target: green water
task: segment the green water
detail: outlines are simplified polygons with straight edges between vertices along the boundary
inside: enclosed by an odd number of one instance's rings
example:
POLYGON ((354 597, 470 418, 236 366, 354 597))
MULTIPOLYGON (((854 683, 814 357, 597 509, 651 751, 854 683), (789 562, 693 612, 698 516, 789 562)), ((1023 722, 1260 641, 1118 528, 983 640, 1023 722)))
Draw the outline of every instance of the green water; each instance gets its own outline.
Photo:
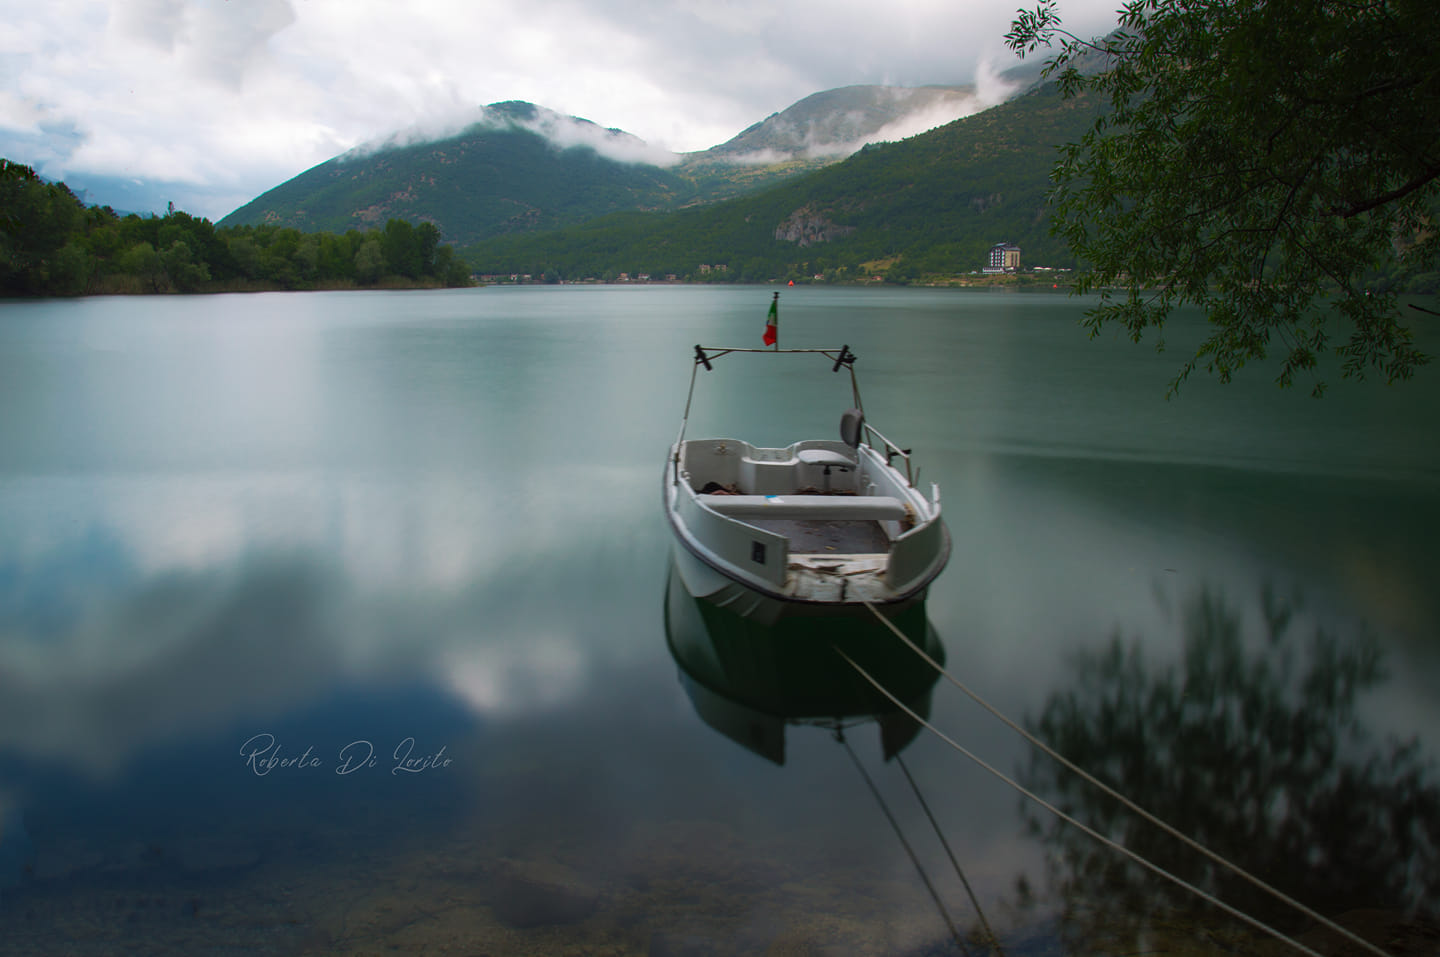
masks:
MULTIPOLYGON (((0 303, 0 953, 959 953, 944 920, 848 753, 827 727, 782 723, 784 765, 701 719, 712 698, 768 708, 776 691, 753 640, 667 595, 671 540, 660 507, 660 466, 680 421, 694 345, 759 345, 770 288, 533 287, 414 293, 333 293, 0 303), (680 667, 670 649, 709 643, 723 668, 680 667)), ((986 292, 799 288, 781 292, 782 346, 852 346, 869 420, 915 455, 923 485, 938 482, 955 548, 921 618, 956 677, 1179 825, 1330 916, 1361 910, 1398 917, 1437 904, 1440 731, 1440 371, 1399 389, 1333 380, 1325 400, 1276 389, 1262 368, 1225 387, 1199 378, 1164 400, 1183 354, 1083 335, 1074 299, 986 292)), ((1248 932, 1070 833, 927 731, 901 751, 990 923, 1011 953, 1134 952, 1177 940, 1204 951, 1248 932)), ((992 764, 1190 879, 1292 932, 1307 926, 1137 825, 1031 756, 1013 734, 941 679, 924 709, 936 726, 992 764)), ((701 379, 689 431, 775 444, 834 434, 849 391, 826 368, 807 376, 737 359, 701 379)), ((984 935, 979 914, 874 725, 849 712, 845 732, 962 934, 984 935)), ((1198 333, 1192 319, 1171 330, 1176 349, 1198 333)))

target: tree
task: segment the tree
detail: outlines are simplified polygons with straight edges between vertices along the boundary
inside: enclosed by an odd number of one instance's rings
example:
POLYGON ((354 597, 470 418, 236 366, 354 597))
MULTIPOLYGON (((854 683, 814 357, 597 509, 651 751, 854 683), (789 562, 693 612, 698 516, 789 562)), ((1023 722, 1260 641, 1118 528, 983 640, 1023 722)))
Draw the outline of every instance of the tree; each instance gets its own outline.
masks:
POLYGON ((467 263, 456 257, 453 247, 445 245, 437 246, 435 257, 435 267, 436 275, 441 278, 445 285, 449 287, 462 287, 470 284, 470 269, 467 263))
POLYGON ((206 263, 195 263, 191 247, 183 240, 177 239, 160 254, 161 264, 171 283, 177 291, 187 293, 197 292, 202 285, 210 280, 210 273, 206 263))
POLYGON ((422 274, 424 254, 414 228, 408 221, 397 219, 389 219, 386 224, 381 237, 385 268, 388 272, 414 279, 419 278, 422 274))
POLYGON ((67 244, 84 219, 83 206, 64 184, 45 183, 28 167, 0 159, 0 294, 37 294, 47 290, 54 258, 67 244))
POLYGON ((142 240, 127 248, 120 258, 119 265, 121 272, 135 277, 142 282, 149 292, 158 293, 163 290, 167 281, 167 276, 160 254, 147 242, 142 240))
POLYGON ((436 252, 441 236, 440 230, 432 222, 422 221, 414 230, 415 257, 418 261, 418 269, 417 276, 431 276, 436 275, 436 252))
POLYGON ((377 282, 383 273, 386 266, 386 260, 381 241, 375 238, 367 238, 359 246, 354 257, 355 276, 360 283, 368 285, 377 282))
POLYGON ((81 244, 71 241, 57 251, 53 257, 49 272, 49 286, 54 293, 62 295, 80 295, 85 293, 94 270, 93 260, 81 244))
POLYGON ((1067 96, 1096 92, 1110 104, 1078 142, 1065 145, 1052 175, 1053 227, 1085 265, 1076 290, 1101 290, 1100 303, 1086 314, 1092 336, 1111 323, 1121 324, 1137 342, 1152 326, 1162 338, 1165 319, 1181 304, 1199 305, 1209 316, 1212 331, 1172 382, 1171 393, 1200 365, 1223 380, 1278 344, 1285 354, 1278 380, 1283 387, 1333 349, 1347 378, 1378 370, 1389 382, 1407 378, 1430 358, 1416 348, 1393 286, 1375 288, 1368 278, 1435 270, 1440 234, 1428 225, 1440 202, 1440 74, 1433 48, 1434 10, 1419 0, 1320 0, 1295 5, 1265 0, 1132 0, 1122 9, 1117 32, 1090 42, 1062 30, 1054 0, 1041 0, 1037 8, 1020 12, 1005 40, 1020 56, 1059 41, 1058 53, 1045 66, 1067 96))

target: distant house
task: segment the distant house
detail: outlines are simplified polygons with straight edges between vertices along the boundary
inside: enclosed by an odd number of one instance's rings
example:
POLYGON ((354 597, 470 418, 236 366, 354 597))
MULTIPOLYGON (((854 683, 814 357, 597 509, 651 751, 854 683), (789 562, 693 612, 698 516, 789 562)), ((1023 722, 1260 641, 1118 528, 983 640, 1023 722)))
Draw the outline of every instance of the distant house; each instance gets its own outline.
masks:
POLYGON ((997 243, 991 247, 988 257, 988 262, 982 271, 987 274, 994 274, 1018 271, 1020 263, 1020 248, 1012 243, 997 243))

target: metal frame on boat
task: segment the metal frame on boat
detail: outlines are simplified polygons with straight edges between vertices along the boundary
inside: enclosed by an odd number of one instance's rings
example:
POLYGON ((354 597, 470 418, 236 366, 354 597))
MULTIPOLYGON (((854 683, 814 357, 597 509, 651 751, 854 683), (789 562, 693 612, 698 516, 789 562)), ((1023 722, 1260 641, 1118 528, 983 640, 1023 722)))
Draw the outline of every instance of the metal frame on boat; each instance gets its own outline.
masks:
POLYGON ((866 604, 904 607, 921 600, 948 560, 951 539, 941 517, 939 490, 933 483, 928 498, 914 486, 918 475, 909 454, 865 421, 849 345, 836 349, 760 349, 696 347, 686 412, 665 467, 664 494, 667 517, 681 545, 675 561, 689 593, 766 623, 794 613, 862 613, 866 604), (849 372, 853 405, 840 419, 841 440, 809 439, 781 448, 762 448, 732 438, 685 438, 699 370, 712 370, 715 360, 735 354, 771 356, 811 354, 849 372))

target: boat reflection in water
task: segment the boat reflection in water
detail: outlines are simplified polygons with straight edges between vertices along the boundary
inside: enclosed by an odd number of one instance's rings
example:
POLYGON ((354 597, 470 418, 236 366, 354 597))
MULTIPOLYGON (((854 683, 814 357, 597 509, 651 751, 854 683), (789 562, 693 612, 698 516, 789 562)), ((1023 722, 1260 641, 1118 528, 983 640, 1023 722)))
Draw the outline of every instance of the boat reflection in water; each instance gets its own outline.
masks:
MULTIPOLYGON (((970 885, 900 754, 917 736, 930 714, 931 696, 940 673, 877 620, 846 615, 791 617, 769 626, 690 595, 672 560, 664 609, 668 643, 679 668, 680 680, 699 716, 716 731, 777 764, 784 764, 786 725, 797 724, 833 728, 915 868, 937 910, 942 923, 961 952, 971 952, 932 881, 871 776, 843 733, 846 729, 873 721, 878 725, 884 760, 895 760, 926 812, 970 900, 981 929, 970 937, 972 945, 999 951, 998 941, 970 885), (909 714, 858 673, 857 665, 913 713, 909 714)), ((944 650, 920 600, 888 619, 943 668, 944 650)))
MULTIPOLYGON (((769 627, 688 594, 672 561, 667 583, 665 618, 668 646, 679 668, 680 680, 699 716, 711 727, 750 750, 780 765, 785 762, 785 730, 787 723, 842 728, 874 720, 879 726, 883 753, 886 761, 901 752, 923 727, 873 687, 838 652, 843 652, 918 715, 928 717, 937 672, 876 620, 844 616, 796 617, 769 627)), ((896 626, 943 665, 943 648, 920 602, 892 618, 896 626)))

